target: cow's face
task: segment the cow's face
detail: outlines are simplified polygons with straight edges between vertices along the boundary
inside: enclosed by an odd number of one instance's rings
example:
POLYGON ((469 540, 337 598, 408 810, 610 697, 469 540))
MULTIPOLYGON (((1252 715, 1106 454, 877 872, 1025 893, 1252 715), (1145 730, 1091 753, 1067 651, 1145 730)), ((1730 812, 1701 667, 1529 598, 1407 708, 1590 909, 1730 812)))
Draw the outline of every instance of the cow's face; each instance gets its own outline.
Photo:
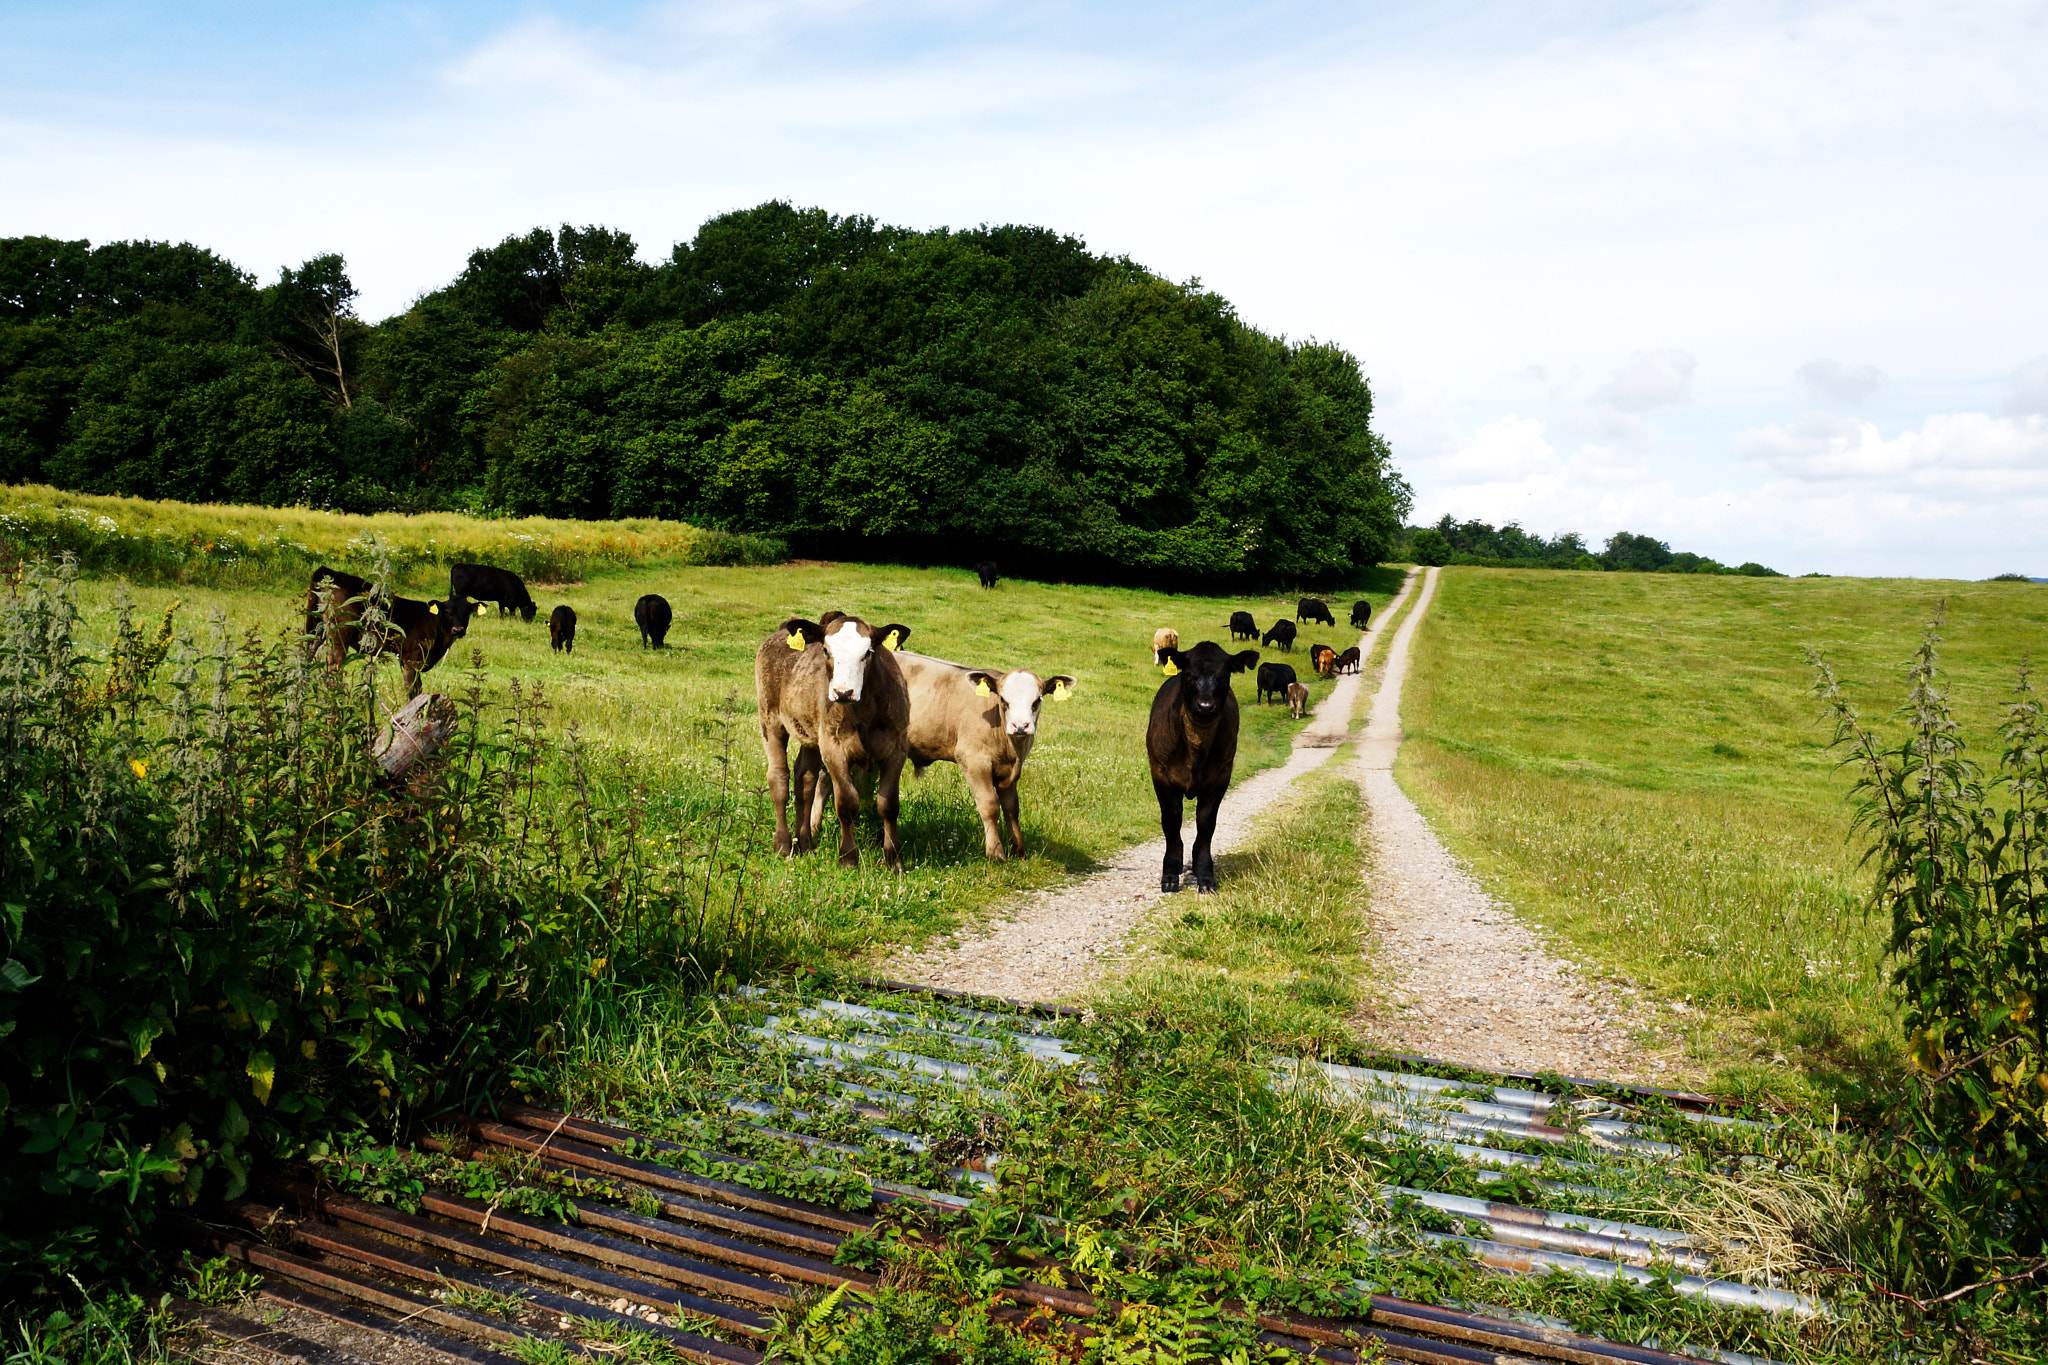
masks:
POLYGON ((899 649, 911 632, 907 626, 892 624, 876 630, 858 619, 835 612, 827 612, 821 627, 823 643, 831 671, 827 697, 834 703, 856 703, 862 699, 868 680, 869 670, 878 648, 899 649))
POLYGON ((976 672, 969 675, 980 685, 989 687, 997 699, 1004 731, 1012 737, 1033 736, 1044 697, 1049 695, 1061 700, 1071 695, 1076 682, 1070 675, 1061 675, 1043 679, 1027 670, 1017 670, 1001 675, 976 672))
POLYGON ((438 609, 437 613, 447 624, 450 640, 465 637, 468 623, 465 599, 450 598, 433 604, 438 609))
POLYGON ((1178 670, 1181 703, 1199 721, 1209 721, 1221 714, 1226 699, 1231 696, 1229 675, 1257 667, 1259 651, 1248 650, 1232 655, 1212 642, 1204 641, 1188 651, 1170 651, 1169 658, 1178 670))

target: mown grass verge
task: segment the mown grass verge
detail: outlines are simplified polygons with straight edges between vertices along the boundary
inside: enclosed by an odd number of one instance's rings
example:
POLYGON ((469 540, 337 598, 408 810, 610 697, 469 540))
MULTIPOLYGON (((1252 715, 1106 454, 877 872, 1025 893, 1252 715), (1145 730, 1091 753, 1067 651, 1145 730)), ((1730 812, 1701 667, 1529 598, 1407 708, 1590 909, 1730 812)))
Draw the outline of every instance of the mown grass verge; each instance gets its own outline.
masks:
POLYGON ((1521 572, 1443 569, 1436 600, 1421 627, 1402 709, 1409 734, 1395 772, 1449 844, 1509 901, 1593 962, 1706 1012, 1693 1029, 1693 1054, 1737 1090, 1774 1089, 1823 1097, 1898 1062, 1897 1023, 1879 964, 1886 928, 1865 916, 1870 884, 1849 841, 1848 787, 1800 650, 1820 646, 1878 716, 1890 711, 1898 667, 1910 658, 1923 623, 1947 601, 1947 662, 1959 717, 1972 733, 1989 733, 2019 658, 2048 649, 2048 598, 2029 585, 1521 572))

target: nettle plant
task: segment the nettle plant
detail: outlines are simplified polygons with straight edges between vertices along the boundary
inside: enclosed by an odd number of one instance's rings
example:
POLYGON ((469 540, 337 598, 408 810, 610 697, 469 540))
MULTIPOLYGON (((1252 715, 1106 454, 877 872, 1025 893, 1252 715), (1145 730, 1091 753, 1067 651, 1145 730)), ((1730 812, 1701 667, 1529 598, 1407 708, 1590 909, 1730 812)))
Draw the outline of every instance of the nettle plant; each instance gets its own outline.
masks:
POLYGON ((393 780, 371 751, 388 709, 403 700, 392 665, 371 656, 329 669, 324 648, 291 630, 234 638, 218 616, 196 634, 178 627, 174 608, 152 632, 122 610, 110 649, 83 644, 73 565, 32 564, 0 604, 0 1287, 82 1265, 135 1266, 158 1207, 242 1190, 256 1161, 304 1154, 353 1131, 395 1133, 418 1117, 514 1084, 608 989, 694 985, 749 966, 761 925, 729 858, 712 851, 697 876, 662 886, 643 864, 645 795, 627 770, 548 730, 538 687, 488 694, 480 669, 456 692, 457 726, 440 753, 393 780))
MULTIPOLYGON (((1862 721, 1822 656, 1809 650, 1817 685, 1855 772, 1856 832, 1868 840, 1866 864, 1875 870, 1874 908, 1889 915, 1892 980, 1904 1021, 1909 1067, 1885 1158, 1893 1187, 1875 1191, 1885 1254, 1901 1283, 1951 1294, 1968 1279, 2025 1278, 2040 1271, 2048 1242, 2048 1043, 2042 1011, 2048 952, 2043 936, 2048 877, 2048 727, 2024 660, 2003 713, 1998 763, 1990 772, 1971 758, 1939 671, 1940 617, 1930 623, 1906 675, 1909 694, 1894 718, 1904 723, 1904 736, 1887 740, 1862 721)), ((1966 1286, 1986 1298, 2000 1286, 1966 1286)))

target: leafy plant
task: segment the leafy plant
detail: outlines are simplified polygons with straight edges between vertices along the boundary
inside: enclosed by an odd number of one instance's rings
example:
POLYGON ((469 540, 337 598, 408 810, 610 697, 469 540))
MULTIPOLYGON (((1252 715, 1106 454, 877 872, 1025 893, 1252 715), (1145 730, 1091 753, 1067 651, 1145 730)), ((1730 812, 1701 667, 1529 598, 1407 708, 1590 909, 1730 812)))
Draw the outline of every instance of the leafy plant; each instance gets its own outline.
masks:
POLYGON ((232 1306, 245 1302, 262 1284, 262 1276, 239 1268, 224 1255, 193 1266, 186 1280, 187 1293, 190 1298, 206 1304, 232 1306))

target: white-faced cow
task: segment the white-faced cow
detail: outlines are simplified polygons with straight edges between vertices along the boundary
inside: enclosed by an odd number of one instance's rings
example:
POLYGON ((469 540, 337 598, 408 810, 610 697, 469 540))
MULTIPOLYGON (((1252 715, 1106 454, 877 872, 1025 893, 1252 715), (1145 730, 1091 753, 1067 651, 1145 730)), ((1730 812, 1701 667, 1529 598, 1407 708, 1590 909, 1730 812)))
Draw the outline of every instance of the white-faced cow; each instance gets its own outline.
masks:
POLYGON ((1167 678, 1155 695, 1148 722, 1147 751, 1166 843, 1160 887, 1168 894, 1179 890, 1183 864, 1183 801, 1196 801, 1196 833, 1192 869, 1199 893, 1215 891, 1215 872, 1211 844, 1220 804, 1231 779, 1239 727, 1239 708, 1230 684, 1230 675, 1257 666, 1259 651, 1248 650, 1232 655, 1213 642, 1203 641, 1187 652, 1175 651, 1169 658, 1179 671, 1167 678))
POLYGON ((957 763, 969 787, 984 828, 985 856, 1000 862, 1005 856, 999 813, 1007 827, 1010 843, 1017 857, 1025 854, 1020 825, 1018 781, 1033 746, 1043 698, 1071 696, 1076 681, 1068 674, 1043 677, 1027 670, 998 671, 964 666, 905 651, 895 656, 911 692, 909 758, 919 776, 933 762, 957 763))
POLYGON ((816 623, 793 617, 765 639, 756 654, 758 712, 776 818, 775 845, 779 853, 808 850, 818 832, 809 816, 821 773, 830 780, 840 827, 839 864, 848 868, 859 865, 854 835, 864 778, 875 778, 875 806, 882 823, 884 859, 891 870, 902 870, 897 822, 899 774, 908 755, 909 691, 892 649, 910 635, 907 625, 874 626, 834 610, 816 623), (794 771, 797 818, 793 837, 787 814, 793 787, 787 745, 793 737, 799 746, 794 771))

